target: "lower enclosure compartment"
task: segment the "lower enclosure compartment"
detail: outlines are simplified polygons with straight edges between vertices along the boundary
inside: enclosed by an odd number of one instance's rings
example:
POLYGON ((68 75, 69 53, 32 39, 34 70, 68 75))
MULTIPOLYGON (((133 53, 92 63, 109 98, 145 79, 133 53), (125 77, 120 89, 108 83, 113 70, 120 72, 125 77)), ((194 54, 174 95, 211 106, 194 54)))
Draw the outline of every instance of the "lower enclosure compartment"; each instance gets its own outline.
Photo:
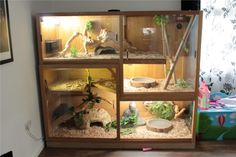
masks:
MULTIPOLYGON (((141 141, 146 142, 171 141, 178 142, 183 140, 186 141, 191 141, 193 138, 192 120, 194 103, 191 101, 121 101, 118 106, 119 119, 120 125, 118 125, 118 119, 116 119, 116 109, 108 105, 104 105, 94 106, 94 110, 99 111, 96 116, 100 116, 106 113, 100 112, 104 109, 108 111, 112 117, 111 121, 105 125, 96 121, 90 123, 90 126, 85 128, 76 128, 73 123, 74 119, 70 119, 66 118, 66 120, 61 119, 59 123, 53 122, 52 124, 50 138, 62 140, 66 139, 73 141, 75 140, 90 141, 108 140, 108 142, 115 141, 113 142, 122 141, 141 141)), ((76 98, 70 97, 70 102, 75 102, 79 100, 76 98)), ((63 96, 64 101, 67 99, 63 96)), ((63 101, 61 97, 59 101, 63 101)))
POLYGON ((192 139, 192 121, 193 101, 121 101, 120 104, 120 139, 136 140, 141 139, 141 140, 146 139, 150 140, 155 139, 159 140, 186 139, 192 139))
MULTIPOLYGON (((185 138, 190 139, 192 138, 192 134, 190 130, 183 119, 175 119, 177 120, 172 120, 171 123, 173 127, 168 133, 162 132, 155 132, 147 129, 146 126, 139 126, 132 129, 134 129, 134 133, 127 135, 121 135, 121 139, 157 139, 163 139, 180 138, 185 138)), ((123 130, 122 128, 121 130, 123 130)))

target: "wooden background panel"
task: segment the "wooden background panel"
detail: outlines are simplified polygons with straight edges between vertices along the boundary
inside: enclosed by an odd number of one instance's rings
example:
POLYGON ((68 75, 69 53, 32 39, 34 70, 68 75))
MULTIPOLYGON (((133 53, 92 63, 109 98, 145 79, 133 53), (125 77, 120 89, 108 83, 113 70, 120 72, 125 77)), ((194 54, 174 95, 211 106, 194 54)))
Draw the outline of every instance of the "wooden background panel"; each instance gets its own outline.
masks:
MULTIPOLYGON (((50 69, 44 69, 43 72, 43 76, 45 81, 46 79, 48 84, 55 83, 56 81, 65 80, 71 80, 80 79, 87 80, 88 75, 87 68, 79 68, 75 69, 71 68, 54 68, 50 69)), ((92 76, 93 79, 102 79, 100 78, 108 79, 112 79, 113 76, 111 72, 106 68, 88 68, 91 76, 92 76)), ((115 74, 116 72, 115 68, 111 68, 114 72, 115 74)))
POLYGON ((146 64, 125 64, 124 67, 124 77, 127 78, 142 76, 145 77, 160 78, 164 78, 164 72, 163 67, 164 69, 163 65, 146 64))
MULTIPOLYGON (((70 79, 68 80, 80 79, 87 80, 88 74, 88 73, 87 69, 83 68, 79 69, 70 69, 58 71, 59 75, 61 79, 67 80, 70 79)), ((90 75, 92 78, 93 79, 102 79, 100 78, 110 79, 112 78, 112 74, 108 69, 104 68, 88 68, 89 70, 90 75)), ((115 69, 112 70, 115 71, 115 69)))
POLYGON ((126 40, 129 42, 131 42, 133 46, 142 51, 151 51, 162 52, 162 42, 160 36, 161 38, 161 31, 160 27, 156 26, 157 25, 153 23, 153 17, 151 16, 143 16, 139 17, 127 17, 126 22, 126 26, 127 30, 125 30, 126 35, 124 35, 128 38, 126 40), (147 35, 145 36, 143 32, 143 28, 152 28, 156 31, 155 32, 154 34, 147 35))
POLYGON ((43 79, 47 81, 48 85, 53 83, 57 81, 59 79, 58 76, 58 72, 53 69, 43 69, 43 79))
MULTIPOLYGON (((174 15, 173 16, 169 16, 169 21, 167 25, 166 24, 166 29, 169 45, 171 56, 173 56, 174 57, 181 41, 183 37, 184 33, 186 30, 187 26, 189 22, 189 17, 182 19, 184 20, 181 20, 177 19, 180 17, 174 15), (177 25, 181 25, 182 27, 180 30, 179 28, 178 30, 177 25)), ((182 52, 181 55, 182 56, 186 55, 182 52)))
MULTIPOLYGON (((124 67, 124 78, 138 77, 142 76, 143 77, 149 77, 157 79, 165 79, 164 67, 163 65, 147 64, 125 64, 124 67)), ((185 57, 180 57, 178 62, 177 63, 175 71, 176 73, 176 77, 179 78, 183 78, 183 74, 187 67, 184 67, 183 63, 184 59, 183 58, 185 57)))
POLYGON ((42 54, 43 58, 46 57, 46 51, 45 44, 45 40, 53 40, 58 39, 58 35, 59 31, 58 29, 59 29, 58 25, 54 25, 53 23, 45 24, 46 23, 42 24, 41 22, 41 38, 42 54))
MULTIPOLYGON (((109 31, 114 32, 118 37, 117 44, 119 41, 119 16, 68 16, 66 17, 60 16, 56 17, 51 17, 53 21, 54 20, 58 23, 54 25, 48 25, 42 22, 41 23, 42 40, 61 39, 62 41, 62 48, 64 48, 64 46, 67 41, 74 32, 78 32, 83 33, 83 32, 86 27, 86 23, 89 21, 93 22, 94 26, 94 28, 92 32, 88 32, 88 36, 89 36, 93 37, 91 38, 95 40, 99 33, 102 28, 106 28, 109 31)), ((71 42, 71 46, 83 51, 84 52, 82 44, 82 39, 81 37, 77 37, 74 41, 71 42)))
MULTIPOLYGON (((155 24, 153 20, 154 16, 139 16, 135 17, 131 16, 133 17, 127 17, 126 22, 125 29, 126 27, 125 33, 125 37, 127 41, 132 43, 133 46, 142 51, 155 51, 161 53, 159 54, 163 54, 163 48, 161 30, 161 26, 155 24), (151 28, 155 30, 155 31, 152 35, 146 36, 145 36, 143 32, 143 28, 151 28)), ((181 41, 186 28, 189 21, 187 18, 182 21, 177 19, 177 15, 172 15, 174 16, 168 16, 169 18, 168 22, 166 26, 166 30, 169 43, 170 51, 172 55, 173 56, 174 56, 181 41), (177 24, 181 24, 182 28, 181 29, 177 29, 177 24)))

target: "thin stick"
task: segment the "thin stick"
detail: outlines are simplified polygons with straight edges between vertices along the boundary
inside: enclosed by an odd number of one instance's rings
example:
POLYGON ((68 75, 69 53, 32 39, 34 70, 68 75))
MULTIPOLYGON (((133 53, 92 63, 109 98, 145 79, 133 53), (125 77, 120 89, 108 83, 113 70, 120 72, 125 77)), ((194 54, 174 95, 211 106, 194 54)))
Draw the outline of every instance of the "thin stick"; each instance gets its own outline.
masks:
POLYGON ((58 53, 63 56, 64 56, 64 53, 69 49, 71 42, 78 36, 82 34, 78 32, 74 32, 72 36, 68 39, 63 50, 60 52, 58 53))
MULTIPOLYGON (((170 66, 173 65, 173 59, 170 52, 169 44, 167 35, 166 31, 166 27, 165 24, 163 29, 164 31, 164 39, 166 47, 167 53, 168 58, 167 56, 167 58, 170 65, 170 66)), ((174 71, 172 76, 175 83, 176 83, 176 78, 175 71, 174 71)))
MULTIPOLYGON (((161 29, 162 41, 163 51, 163 55, 166 59, 167 54, 166 53, 165 45, 164 36, 164 26, 162 22, 161 24, 161 29)), ((167 66, 168 65, 164 64, 164 74, 166 78, 167 72, 167 66)))
POLYGON ((174 59, 174 63, 172 64, 169 72, 165 81, 165 85, 164 85, 163 89, 166 89, 169 83, 171 77, 173 73, 178 60, 181 52, 182 52, 183 47, 186 42, 187 39, 190 33, 190 31, 193 25, 195 19, 195 15, 193 16, 192 16, 188 25, 185 32, 183 37, 178 48, 174 59))

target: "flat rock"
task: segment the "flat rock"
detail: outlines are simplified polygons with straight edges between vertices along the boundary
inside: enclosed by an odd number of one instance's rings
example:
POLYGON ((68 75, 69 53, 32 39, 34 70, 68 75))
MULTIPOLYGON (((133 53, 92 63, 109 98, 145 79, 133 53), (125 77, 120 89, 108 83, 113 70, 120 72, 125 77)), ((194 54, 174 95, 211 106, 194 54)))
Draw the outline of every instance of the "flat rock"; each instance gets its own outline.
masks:
POLYGON ((143 87, 148 88, 155 87, 157 84, 156 80, 152 78, 144 77, 134 77, 130 79, 130 85, 134 87, 143 87))
POLYGON ((172 123, 168 120, 159 118, 158 119, 154 119, 147 121, 146 128, 151 131, 158 132, 169 132, 173 127, 172 123))

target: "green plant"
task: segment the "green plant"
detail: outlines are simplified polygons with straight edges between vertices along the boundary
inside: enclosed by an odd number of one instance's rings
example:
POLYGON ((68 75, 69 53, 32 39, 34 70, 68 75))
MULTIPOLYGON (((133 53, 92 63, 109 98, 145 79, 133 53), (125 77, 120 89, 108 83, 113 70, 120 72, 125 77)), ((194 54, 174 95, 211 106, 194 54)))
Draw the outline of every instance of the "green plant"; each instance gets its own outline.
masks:
POLYGON ((138 119, 138 115, 135 113, 131 114, 131 115, 126 117, 122 117, 120 123, 121 127, 125 127, 134 126, 137 124, 138 119))
POLYGON ((86 86, 87 88, 86 93, 87 91, 87 95, 86 97, 82 99, 82 103, 80 104, 79 105, 80 108, 78 112, 76 110, 74 106, 70 107, 69 112, 73 117, 76 127, 78 127, 82 126, 83 122, 83 117, 86 111, 86 109, 90 109, 93 108, 96 103, 100 103, 102 99, 101 97, 95 95, 92 91, 92 87, 94 86, 92 80, 92 76, 91 78, 90 74, 88 70, 87 84, 86 86))
MULTIPOLYGON (((131 114, 130 116, 124 117, 121 118, 120 123, 121 128, 124 128, 128 130, 124 131, 126 130, 122 130, 125 132, 129 132, 128 129, 128 128, 132 127, 136 125, 138 120, 138 115, 136 114, 131 114)), ((117 121, 113 121, 109 123, 104 127, 105 131, 111 131, 109 130, 113 129, 117 128, 117 121)))
POLYGON ((175 114, 173 106, 171 103, 163 101, 156 101, 152 103, 148 110, 149 110, 149 112, 159 118, 168 119, 166 120, 171 120, 173 119, 175 114))
POLYGON ((188 87, 188 83, 183 79, 177 79, 176 84, 177 87, 186 88, 188 87))
POLYGON ((105 128, 105 131, 110 131, 112 129, 116 129, 117 127, 117 121, 116 120, 111 122, 110 122, 107 124, 106 125, 104 128, 105 128))
POLYGON ((86 24, 86 28, 90 33, 93 29, 93 22, 92 21, 88 21, 86 24))
POLYGON ((78 51, 76 47, 72 47, 71 46, 70 51, 72 57, 77 57, 78 53, 78 51))
POLYGON ((189 53, 189 48, 185 47, 184 50, 185 54, 188 55, 189 53))
POLYGON ((167 24, 169 20, 168 16, 159 15, 155 15, 153 19, 156 24, 159 25, 163 25, 167 24))
MULTIPOLYGON (((74 120, 74 123, 77 128, 81 128, 81 127, 83 124, 83 116, 88 112, 85 110, 90 109, 92 109, 93 108, 95 104, 100 103, 102 100, 112 105, 114 104, 110 102, 106 99, 99 96, 97 96, 97 93, 93 93, 92 88, 96 86, 93 84, 97 82, 95 80, 94 82, 90 74, 89 70, 87 70, 88 75, 87 78, 86 86, 85 90, 86 92, 86 96, 82 98, 82 102, 75 107, 71 105, 70 106, 66 105, 60 105, 58 108, 59 111, 60 109, 60 114, 55 117, 58 118, 62 116, 66 113, 67 113, 71 114, 72 118, 70 118, 74 120)), ((111 126, 113 126, 112 124, 111 126)))

